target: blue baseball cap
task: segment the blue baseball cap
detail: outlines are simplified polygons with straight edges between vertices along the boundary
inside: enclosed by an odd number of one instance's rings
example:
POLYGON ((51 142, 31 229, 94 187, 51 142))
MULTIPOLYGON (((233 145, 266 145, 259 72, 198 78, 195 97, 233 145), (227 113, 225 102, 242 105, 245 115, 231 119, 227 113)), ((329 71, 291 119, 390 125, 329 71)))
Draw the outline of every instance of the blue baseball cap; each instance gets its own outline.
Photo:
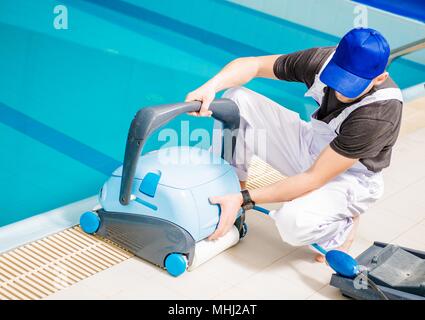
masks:
POLYGON ((387 64, 390 53, 390 49, 388 43, 381 33, 373 29, 367 28, 355 28, 348 32, 340 41, 333 56, 328 64, 324 69, 319 79, 325 84, 346 97, 351 98, 358 97, 369 85, 373 79, 384 72, 387 64))

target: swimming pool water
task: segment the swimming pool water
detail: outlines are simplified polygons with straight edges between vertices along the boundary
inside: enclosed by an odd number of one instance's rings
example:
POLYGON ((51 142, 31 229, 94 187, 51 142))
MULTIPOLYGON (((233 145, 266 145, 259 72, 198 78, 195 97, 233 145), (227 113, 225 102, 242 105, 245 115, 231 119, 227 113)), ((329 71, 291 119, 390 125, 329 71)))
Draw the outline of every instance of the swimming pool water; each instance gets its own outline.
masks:
MULTIPOLYGON (((0 164, 3 172, 0 176, 0 226, 94 195, 112 170, 119 165, 123 156, 128 127, 135 112, 145 106, 182 101, 187 93, 203 83, 228 62, 238 56, 291 52, 311 47, 337 44, 338 38, 223 1, 167 1, 117 0, 60 1, 48 0, 33 2, 22 0, 2 0, 0 4, 0 164), (53 7, 64 3, 68 9, 69 30, 57 30, 53 28, 53 7)), ((312 101, 303 97, 304 85, 259 79, 249 83, 249 87, 298 112, 306 119, 315 107, 312 101)), ((391 67, 389 71, 402 88, 425 80, 425 67, 400 58, 391 67)), ((212 127, 212 119, 199 119, 183 116, 166 126, 179 130, 181 119, 190 121, 190 128, 212 127)), ((161 146, 154 134, 147 145, 147 151, 161 146)))

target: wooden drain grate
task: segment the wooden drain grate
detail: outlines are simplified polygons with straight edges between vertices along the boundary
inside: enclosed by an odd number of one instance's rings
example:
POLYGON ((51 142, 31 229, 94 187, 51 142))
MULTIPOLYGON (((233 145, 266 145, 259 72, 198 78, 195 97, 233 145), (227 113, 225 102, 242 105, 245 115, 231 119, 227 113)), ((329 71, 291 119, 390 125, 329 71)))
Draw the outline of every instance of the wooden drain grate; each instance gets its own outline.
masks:
POLYGON ((269 185, 283 179, 285 177, 281 173, 269 165, 265 162, 256 157, 253 157, 249 170, 249 177, 247 181, 247 189, 253 189, 269 185))
POLYGON ((70 286, 81 280, 121 262, 131 257, 130 253, 113 244, 96 237, 85 234, 79 227, 74 227, 26 245, 20 247, 0 255, 0 300, 24 300, 41 299, 57 291, 70 286))
MULTIPOLYGON (((0 255, 0 300, 26 300, 41 299, 99 272, 115 265, 133 256, 133 255, 115 244, 99 237, 86 234, 77 226, 76 226, 7 252, 0 255)), ((279 172, 257 158, 254 158, 250 167, 247 188, 256 188, 270 184, 284 178, 279 172)))

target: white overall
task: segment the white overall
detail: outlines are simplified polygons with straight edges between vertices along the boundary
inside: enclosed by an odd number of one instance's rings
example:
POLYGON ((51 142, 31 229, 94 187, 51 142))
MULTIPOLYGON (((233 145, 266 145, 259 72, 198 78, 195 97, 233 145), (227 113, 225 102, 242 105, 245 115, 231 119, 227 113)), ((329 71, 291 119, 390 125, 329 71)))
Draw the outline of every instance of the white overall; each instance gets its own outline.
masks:
MULTIPOLYGON (((241 181, 246 179, 250 158, 255 154, 273 166, 283 174, 289 176, 303 172, 309 168, 320 153, 337 135, 341 125, 351 112, 363 106, 373 102, 391 99, 402 101, 401 91, 396 88, 381 89, 348 107, 328 123, 316 119, 317 110, 313 114, 309 123, 300 119, 298 114, 283 107, 268 98, 246 88, 239 87, 227 90, 223 96, 232 99, 238 104, 241 115, 241 119, 233 164, 241 181), (258 144, 248 140, 246 136, 250 129, 256 130, 264 129, 267 149, 266 154, 260 152, 258 144)), ((339 247, 345 241, 352 226, 352 218, 366 211, 369 205, 379 199, 383 193, 383 178, 381 172, 375 173, 368 170, 359 160, 351 168, 322 187, 306 195, 285 203, 281 208, 271 214, 284 241, 296 246, 307 245, 317 243, 328 249, 339 247)), ((319 79, 320 74, 328 62, 326 62, 315 79, 314 83, 305 95, 314 98, 319 105, 323 99, 325 85, 319 79)))

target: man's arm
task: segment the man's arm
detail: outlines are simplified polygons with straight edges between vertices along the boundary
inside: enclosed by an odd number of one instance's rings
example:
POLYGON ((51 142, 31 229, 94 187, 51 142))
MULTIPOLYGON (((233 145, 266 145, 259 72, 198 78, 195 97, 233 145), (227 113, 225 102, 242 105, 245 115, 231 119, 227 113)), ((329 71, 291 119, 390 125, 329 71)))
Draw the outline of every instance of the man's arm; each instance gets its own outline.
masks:
MULTIPOLYGON (((322 152, 311 167, 306 171, 297 175, 287 178, 273 184, 257 189, 251 190, 250 194, 253 201, 259 204, 277 202, 290 201, 321 187, 331 180, 351 167, 359 160, 357 159, 347 158, 335 152, 332 148, 328 146, 322 152)), ((231 228, 236 218, 237 213, 242 203, 242 195, 239 193, 216 197, 211 197, 209 202, 221 205, 221 215, 219 224, 217 229, 208 239, 216 239, 227 233, 231 228)))
POLYGON ((191 113, 194 115, 207 116, 211 114, 208 110, 210 103, 214 100, 216 92, 229 88, 243 85, 255 78, 259 77, 277 79, 274 74, 273 67, 275 62, 280 55, 272 55, 268 56, 250 57, 239 58, 234 60, 228 64, 216 75, 199 88, 189 93, 186 98, 186 101, 192 101, 197 100, 202 102, 200 113, 191 113))
POLYGON ((259 203, 265 203, 290 201, 321 187, 331 180, 351 167, 359 160, 343 156, 334 151, 331 147, 327 146, 322 152, 311 167, 306 171, 297 175, 292 176, 270 185, 250 191, 250 193, 254 202, 259 203))
POLYGON ((216 75, 206 83, 214 88, 216 92, 232 87, 242 85, 247 83, 253 79, 259 77, 277 79, 274 74, 273 69, 274 63, 280 55, 269 55, 271 56, 247 57, 239 58, 234 60, 228 64, 216 75))

